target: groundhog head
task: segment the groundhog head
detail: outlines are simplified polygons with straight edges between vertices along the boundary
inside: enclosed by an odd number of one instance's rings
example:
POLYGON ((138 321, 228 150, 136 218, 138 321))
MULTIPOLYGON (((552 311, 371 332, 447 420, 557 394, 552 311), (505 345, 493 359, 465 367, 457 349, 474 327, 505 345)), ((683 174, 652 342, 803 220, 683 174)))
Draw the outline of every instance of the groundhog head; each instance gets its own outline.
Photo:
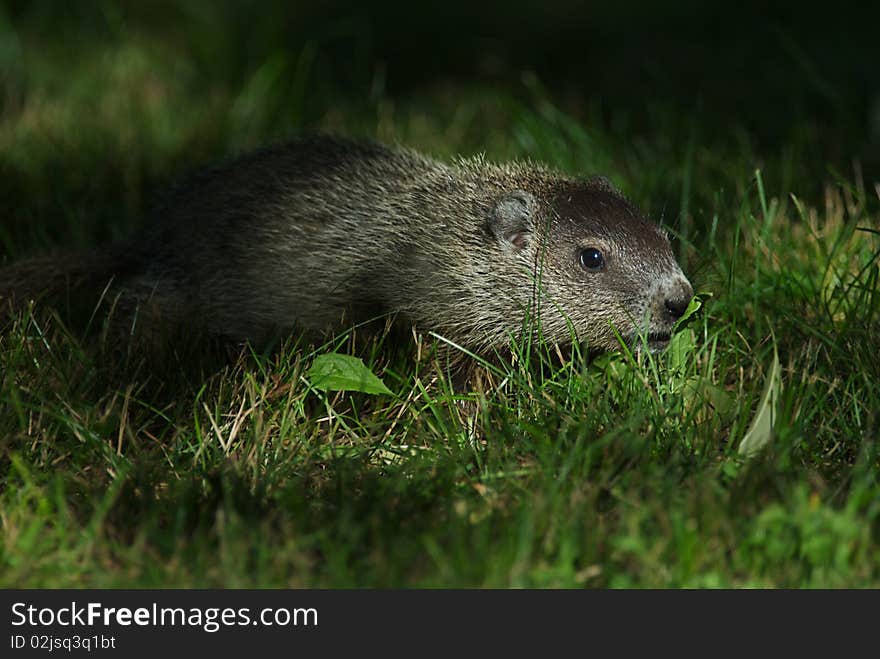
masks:
POLYGON ((667 236, 656 224, 648 220, 605 179, 598 177, 582 181, 567 182, 548 192, 534 193, 521 189, 505 194, 496 202, 489 225, 510 267, 529 274, 532 281, 531 299, 526 302, 533 316, 537 312, 544 337, 556 343, 568 343, 574 338, 587 341, 591 349, 609 350, 620 347, 614 330, 631 346, 637 349, 646 343, 651 350, 661 350, 668 342, 673 325, 684 313, 693 294, 692 287, 675 260, 667 236))

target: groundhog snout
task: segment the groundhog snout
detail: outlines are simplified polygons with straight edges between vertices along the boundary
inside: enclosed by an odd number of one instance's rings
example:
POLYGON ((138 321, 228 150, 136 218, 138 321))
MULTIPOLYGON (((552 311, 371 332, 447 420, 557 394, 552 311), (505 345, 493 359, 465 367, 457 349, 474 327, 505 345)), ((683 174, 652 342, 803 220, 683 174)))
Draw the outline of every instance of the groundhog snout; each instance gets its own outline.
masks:
POLYGON ((671 324, 674 323, 683 316, 693 296, 693 289, 688 280, 681 276, 675 278, 666 285, 660 287, 656 304, 660 309, 663 319, 671 324))

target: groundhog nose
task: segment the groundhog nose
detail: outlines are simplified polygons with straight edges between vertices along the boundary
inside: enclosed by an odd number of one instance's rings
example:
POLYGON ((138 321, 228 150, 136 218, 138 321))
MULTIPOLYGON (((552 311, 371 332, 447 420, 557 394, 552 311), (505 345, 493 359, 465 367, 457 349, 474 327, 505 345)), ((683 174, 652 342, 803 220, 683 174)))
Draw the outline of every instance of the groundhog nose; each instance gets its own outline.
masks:
POLYGON ((693 296, 694 292, 690 283, 685 277, 681 276, 675 278, 670 284, 662 289, 662 297, 665 309, 669 319, 674 322, 683 316, 693 296))
POLYGON ((677 320, 684 315, 690 301, 691 297, 677 297, 673 298, 667 298, 665 301, 665 308, 672 318, 673 320, 677 320))

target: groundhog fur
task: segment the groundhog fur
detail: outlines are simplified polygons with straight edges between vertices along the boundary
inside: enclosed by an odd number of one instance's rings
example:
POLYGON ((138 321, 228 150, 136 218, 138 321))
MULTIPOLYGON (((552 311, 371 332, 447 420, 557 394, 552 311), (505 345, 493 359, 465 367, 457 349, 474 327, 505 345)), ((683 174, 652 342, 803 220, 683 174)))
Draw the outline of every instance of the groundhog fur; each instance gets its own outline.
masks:
POLYGON ((237 341, 261 342, 281 332, 301 331, 323 335, 391 314, 476 354, 489 355, 532 333, 557 346, 584 341, 593 351, 619 348, 617 334, 632 345, 662 348, 694 293, 676 261, 664 231, 647 219, 603 177, 572 178, 535 163, 492 164, 481 156, 444 163, 411 150, 365 141, 317 135, 258 150, 199 173, 167 194, 144 230, 132 238, 91 253, 26 260, 0 270, 0 294, 5 305, 59 292, 115 296, 121 308, 145 310, 163 322, 180 323, 237 341))

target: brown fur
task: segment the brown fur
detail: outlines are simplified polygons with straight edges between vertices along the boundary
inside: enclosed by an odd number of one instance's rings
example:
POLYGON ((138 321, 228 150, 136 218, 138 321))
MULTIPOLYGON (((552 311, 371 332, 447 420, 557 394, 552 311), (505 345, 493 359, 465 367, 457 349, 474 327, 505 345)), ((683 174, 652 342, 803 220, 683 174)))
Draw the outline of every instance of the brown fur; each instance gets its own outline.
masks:
POLYGON ((677 264, 664 234, 603 179, 573 179, 532 163, 492 164, 479 157, 445 164, 409 150, 368 142, 317 136, 258 151, 203 172, 170 193, 146 230, 131 240, 91 256, 25 262, 0 271, 0 296, 24 299, 45 291, 75 288, 100 292, 112 279, 114 292, 129 302, 156 310, 163 319, 199 325, 214 333, 236 339, 260 340, 281 330, 332 331, 388 313, 397 314, 468 349, 485 354, 533 331, 538 318, 543 336, 556 344, 585 339, 594 349, 616 348, 615 327, 627 341, 643 331, 662 344, 693 292, 677 264), (606 268, 594 273, 578 264, 580 251, 591 246, 602 251, 606 268))

